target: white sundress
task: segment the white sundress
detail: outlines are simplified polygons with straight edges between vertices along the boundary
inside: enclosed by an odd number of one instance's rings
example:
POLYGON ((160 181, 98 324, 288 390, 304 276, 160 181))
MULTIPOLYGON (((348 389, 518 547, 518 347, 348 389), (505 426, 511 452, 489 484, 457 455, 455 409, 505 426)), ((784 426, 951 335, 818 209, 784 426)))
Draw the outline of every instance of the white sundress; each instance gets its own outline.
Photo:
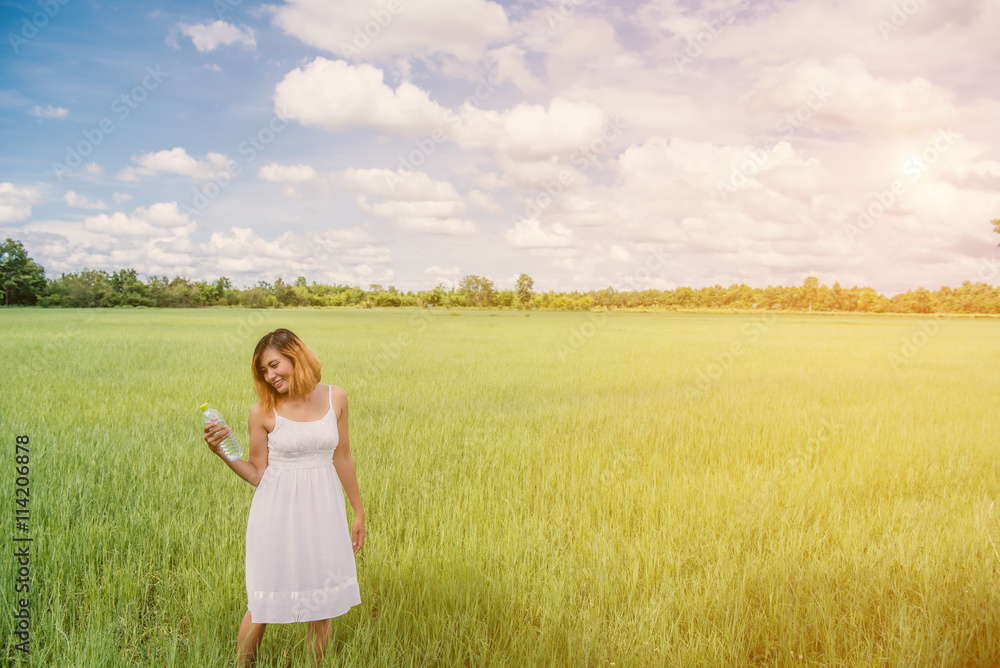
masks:
POLYGON ((253 496, 248 516, 245 559, 248 606, 253 623, 290 623, 326 619, 341 615, 361 601, 342 487, 332 462, 332 455, 339 442, 338 422, 332 403, 332 386, 329 411, 321 420, 306 422, 291 421, 276 414, 274 430, 268 436, 268 464, 253 496))

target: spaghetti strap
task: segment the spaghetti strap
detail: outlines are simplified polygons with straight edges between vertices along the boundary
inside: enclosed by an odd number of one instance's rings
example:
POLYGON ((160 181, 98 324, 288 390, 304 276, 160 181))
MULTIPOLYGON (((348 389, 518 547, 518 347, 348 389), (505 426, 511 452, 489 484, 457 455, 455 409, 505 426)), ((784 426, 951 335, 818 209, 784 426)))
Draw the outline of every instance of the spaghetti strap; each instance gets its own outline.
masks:
POLYGON ((333 407, 332 398, 332 385, 329 386, 329 398, 330 408, 331 410, 335 407, 333 407))

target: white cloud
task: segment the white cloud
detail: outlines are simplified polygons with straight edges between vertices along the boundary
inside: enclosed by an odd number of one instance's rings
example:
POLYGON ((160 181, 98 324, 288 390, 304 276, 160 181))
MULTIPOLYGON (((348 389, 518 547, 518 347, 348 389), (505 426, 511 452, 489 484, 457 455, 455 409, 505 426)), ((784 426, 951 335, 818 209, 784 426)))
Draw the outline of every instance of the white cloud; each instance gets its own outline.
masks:
POLYGON ((149 208, 137 207, 131 215, 118 212, 87 217, 83 223, 84 229, 92 232, 105 234, 115 237, 164 238, 170 239, 188 236, 197 226, 186 214, 181 213, 176 202, 155 203, 149 208))
POLYGON ((469 202, 474 206, 480 209, 497 213, 501 213, 503 209, 492 195, 486 192, 477 190, 473 190, 468 192, 466 196, 469 202))
POLYGON ((85 173, 95 176, 101 176, 104 172, 104 168, 96 162, 90 162, 85 167, 85 173))
POLYGON ((361 211, 370 215, 394 219, 401 227, 421 233, 441 235, 465 236, 475 233, 477 229, 473 223, 459 218, 465 211, 465 203, 452 184, 431 179, 427 174, 420 172, 405 174, 388 170, 371 170, 347 169, 332 175, 332 181, 354 191, 361 211), (368 195, 380 197, 383 201, 372 203, 368 202, 368 195))
POLYGON ((429 274, 437 276, 457 276, 461 273, 461 269, 457 266, 445 268, 435 265, 424 270, 424 274, 429 274))
POLYGON ((525 50, 514 44, 509 44, 502 47, 489 51, 487 55, 495 63, 497 84, 509 81, 526 93, 535 93, 542 89, 543 85, 538 79, 528 68, 525 63, 525 50))
POLYGON ((631 69, 639 63, 634 57, 626 54, 617 39, 614 27, 604 18, 575 14, 546 50, 549 81, 558 81, 570 77, 575 79, 589 78, 603 69, 625 66, 631 69))
POLYGON ((118 205, 134 200, 131 194, 126 193, 115 192, 113 195, 113 200, 117 206, 118 205))
POLYGON ((366 227, 334 228, 308 233, 286 232, 271 240, 250 228, 235 228, 213 233, 206 243, 192 243, 190 236, 196 226, 180 213, 176 203, 170 202, 137 209, 131 214, 119 212, 88 217, 82 223, 74 221, 32 221, 18 229, 18 238, 32 249, 32 256, 50 272, 77 272, 84 267, 114 271, 128 267, 147 275, 185 276, 194 279, 227 275, 238 285, 252 286, 258 281, 281 277, 289 282, 299 275, 330 284, 366 285, 371 282, 389 283, 394 280, 391 251, 374 240, 366 227))
POLYGON ((252 262, 255 259, 269 258, 273 261, 290 260, 296 257, 300 249, 293 248, 288 242, 294 240, 294 234, 287 232, 274 240, 269 242, 259 237, 253 229, 247 228, 231 227, 228 232, 214 232, 205 246, 220 258, 231 259, 244 259, 252 262))
POLYGON ((461 277, 462 273, 461 269, 457 266, 447 267, 442 267, 435 265, 424 270, 424 274, 429 276, 435 286, 442 285, 446 288, 457 287, 461 277))
POLYGON ((64 119, 68 117, 68 109, 49 105, 43 108, 36 105, 31 112, 32 115, 42 119, 64 119))
POLYGON ((716 201, 721 193, 729 192, 724 186, 735 190, 760 187, 760 175, 779 167, 790 166, 798 170, 807 171, 819 168, 817 160, 803 157, 797 154, 788 142, 778 142, 768 150, 763 147, 750 145, 730 146, 679 139, 652 138, 640 146, 631 146, 618 157, 617 162, 622 191, 635 199, 636 206, 653 204, 682 213, 690 203, 692 210, 704 208, 706 195, 711 195, 710 201, 716 201))
POLYGON ((318 57, 304 67, 292 70, 277 85, 275 91, 275 109, 280 110, 282 115, 308 125, 316 125, 332 130, 366 127, 412 135, 429 132, 443 124, 443 109, 429 98, 428 93, 408 82, 403 82, 394 90, 383 82, 383 71, 368 64, 352 65, 342 61, 318 57))
POLYGON ((631 88, 619 82, 608 86, 575 85, 563 90, 567 99, 599 105, 610 118, 621 119, 619 137, 615 142, 621 142, 625 130, 637 130, 644 136, 659 136, 675 134, 694 139, 703 134, 708 137, 725 140, 728 134, 732 134, 735 128, 728 127, 732 122, 731 115, 733 111, 731 99, 719 105, 709 103, 692 95, 687 91, 676 92, 660 90, 664 86, 656 82, 641 81, 635 84, 641 88, 631 88))
POLYGON ((84 196, 80 195, 73 191, 67 191, 64 195, 64 199, 70 207, 95 210, 104 210, 109 207, 101 200, 93 202, 84 196))
POLYGON ((158 227, 165 228, 175 228, 188 226, 191 222, 187 215, 181 213, 176 202, 171 202, 167 203, 157 203, 148 208, 140 207, 136 209, 133 215, 135 218, 146 221, 158 227))
POLYGON ((269 242, 250 228, 231 227, 228 231, 213 233, 209 241, 198 248, 224 274, 252 277, 255 283, 263 275, 269 280, 282 276, 289 280, 299 275, 315 280, 356 285, 391 280, 394 274, 388 266, 392 260, 389 249, 372 244, 366 231, 361 228, 333 229, 315 233, 298 234, 288 231, 269 242))
MULTIPOLYGON (((718 59, 725 67, 736 61, 743 72, 753 72, 776 63, 791 63, 808 59, 829 61, 852 53, 883 72, 910 76, 917 74, 939 80, 951 78, 957 69, 976 67, 993 49, 996 23, 1000 16, 1000 4, 975 0, 959 0, 949 3, 918 2, 908 5, 897 0, 874 0, 862 3, 791 2, 764 6, 754 2, 706 48, 699 62, 718 59), (899 12, 905 6, 916 11, 899 12), (886 23, 893 30, 885 31, 886 23)), ((698 20, 710 20, 711 13, 707 8, 698 20)), ((675 3, 655 3, 661 8, 675 3)))
POLYGON ((445 181, 436 181, 424 172, 404 172, 387 169, 362 169, 350 168, 334 173, 331 177, 332 181, 360 194, 373 195, 400 201, 428 201, 457 200, 461 198, 452 184, 445 181))
POLYGON ((942 128, 956 114, 947 93, 923 77, 913 77, 906 81, 890 81, 883 77, 875 77, 863 62, 855 56, 844 56, 827 65, 815 62, 806 62, 770 71, 758 79, 748 99, 748 109, 754 112, 766 111, 780 118, 784 117, 788 127, 817 122, 850 129, 885 130, 919 132, 942 128))
POLYGON ((612 245, 609 250, 609 256, 613 261, 626 263, 633 261, 632 255, 623 247, 619 245, 612 245))
POLYGON ((261 167, 258 173, 258 177, 263 180, 271 182, 288 182, 299 183, 313 181, 318 178, 318 174, 310 165, 294 165, 284 166, 273 162, 272 164, 261 167))
MULTIPOLYGON (((354 193, 360 211, 369 215, 395 220, 401 227, 422 233, 466 236, 477 230, 472 222, 459 218, 466 210, 465 203, 452 184, 445 181, 436 181, 423 172, 406 173, 384 169, 361 169, 351 168, 328 174, 320 174, 308 165, 283 166, 273 163, 262 168, 259 175, 263 180, 280 183, 315 183, 325 196, 331 186, 339 186, 354 193), (377 197, 378 201, 370 201, 368 197, 377 197)), ((296 195, 294 191, 284 194, 296 195)))
POLYGON ((0 224, 17 223, 27 220, 31 217, 32 205, 42 202, 42 196, 40 191, 34 188, 17 186, 9 182, 0 182, 0 224))
POLYGON ((553 225, 550 230, 543 229, 538 219, 526 219, 515 223, 514 227, 503 233, 504 238, 513 246, 526 249, 541 249, 566 248, 574 246, 574 241, 572 232, 562 225, 558 224, 553 225))
MULTIPOLYGON (((134 268, 141 274, 202 275, 204 270, 211 271, 211 267, 201 267, 192 253, 192 247, 185 235, 191 230, 179 230, 180 234, 169 237, 145 236, 128 233, 120 235, 86 229, 81 222, 53 220, 27 223, 20 231, 20 238, 32 248, 32 256, 44 266, 49 275, 79 271, 84 268, 114 271, 124 268, 134 268)), ((114 222, 123 223, 119 219, 106 226, 114 230, 114 222)), ((115 214, 127 218, 125 214, 115 214)))
POLYGON ((541 190, 547 187, 553 191, 560 191, 570 188, 577 188, 584 187, 590 182, 584 175, 569 163, 550 160, 539 161, 535 160, 514 160, 501 155, 497 160, 497 165, 502 171, 504 184, 516 190, 526 189, 541 190))
POLYGON ((398 220, 400 226, 420 233, 437 235, 454 236, 469 236, 476 233, 477 229, 471 221, 452 218, 435 218, 405 217, 398 220))
POLYGON ((191 38, 194 45, 199 52, 210 52, 221 46, 239 43, 253 50, 256 46, 255 34, 254 30, 246 26, 241 28, 220 20, 211 23, 190 25, 181 23, 177 27, 181 33, 191 38))
POLYGON ((452 131, 452 136, 458 144, 466 148, 489 148, 508 156, 521 159, 540 159, 555 156, 571 157, 582 151, 604 131, 606 120, 603 111, 595 104, 573 102, 557 97, 550 104, 548 109, 541 105, 523 103, 503 112, 487 111, 465 107, 462 114, 468 119, 452 131))
POLYGON ((506 14, 500 4, 483 0, 391 0, 387 2, 371 0, 346 3, 332 3, 325 0, 290 0, 274 9, 274 23, 288 33, 308 44, 343 57, 358 59, 391 61, 398 58, 432 59, 441 58, 463 62, 477 62, 489 46, 509 39, 512 35, 506 14))
POLYGON ((473 222, 459 218, 465 211, 465 203, 450 183, 433 181, 426 174, 420 173, 411 174, 399 184, 393 183, 395 190, 385 191, 385 182, 380 175, 367 173, 361 170, 350 170, 336 176, 341 183, 352 185, 356 189, 358 206, 361 211, 371 215, 394 219, 400 227, 425 234, 461 236, 471 235, 477 231, 473 222), (384 198, 381 202, 369 203, 364 192, 371 192, 384 198))
POLYGON ((575 102, 557 97, 547 106, 523 103, 502 112, 481 109, 466 101, 457 111, 443 107, 432 100, 427 92, 408 82, 401 83, 395 90, 385 84, 383 71, 368 64, 352 65, 345 62, 317 58, 311 64, 288 73, 276 87, 274 107, 284 115, 307 125, 316 125, 335 131, 358 127, 368 127, 405 136, 422 136, 422 140, 436 151, 438 144, 449 138, 465 149, 487 149, 519 159, 538 160, 556 156, 569 158, 586 150, 607 131, 607 119, 599 106, 589 102, 575 102))
POLYGON ((359 203, 361 210, 371 215, 392 218, 438 218, 447 219, 463 214, 465 209, 464 203, 460 201, 387 201, 368 205, 367 199, 361 197, 359 203))
POLYGON ((163 150, 153 153, 146 153, 132 157, 132 161, 138 165, 125 168, 115 177, 119 180, 132 182, 139 181, 139 176, 153 176, 161 172, 176 174, 200 180, 210 180, 227 169, 227 165, 230 161, 226 156, 218 153, 210 152, 206 155, 204 160, 197 160, 188 155, 184 148, 176 147, 170 150, 163 150))
POLYGON ((116 212, 110 215, 102 214, 85 218, 83 225, 86 230, 111 236, 136 237, 149 237, 172 236, 167 231, 155 229, 145 221, 134 220, 124 213, 116 212))

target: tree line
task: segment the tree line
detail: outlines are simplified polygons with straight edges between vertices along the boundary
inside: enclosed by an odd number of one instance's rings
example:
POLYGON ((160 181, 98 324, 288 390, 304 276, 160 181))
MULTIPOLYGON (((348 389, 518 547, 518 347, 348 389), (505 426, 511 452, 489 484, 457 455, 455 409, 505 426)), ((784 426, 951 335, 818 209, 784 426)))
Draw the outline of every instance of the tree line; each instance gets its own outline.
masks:
POLYGON ((757 288, 742 284, 696 288, 618 290, 611 286, 598 290, 576 291, 535 291, 533 279, 521 273, 514 289, 497 289, 490 278, 466 274, 457 286, 447 287, 441 284, 423 291, 399 291, 393 286, 371 285, 366 289, 356 286, 309 283, 301 276, 291 283, 261 281, 249 288, 237 289, 226 276, 210 281, 152 276, 143 282, 133 268, 111 272, 86 269, 47 280, 43 268, 28 256, 20 242, 8 238, 0 247, 0 288, 3 305, 36 305, 44 307, 182 307, 237 306, 253 308, 306 307, 422 307, 587 310, 602 309, 671 309, 782 310, 832 312, 1000 314, 1000 289, 985 282, 966 281, 958 288, 943 287, 936 291, 919 288, 889 298, 868 287, 822 286, 816 277, 808 277, 801 286, 757 288))

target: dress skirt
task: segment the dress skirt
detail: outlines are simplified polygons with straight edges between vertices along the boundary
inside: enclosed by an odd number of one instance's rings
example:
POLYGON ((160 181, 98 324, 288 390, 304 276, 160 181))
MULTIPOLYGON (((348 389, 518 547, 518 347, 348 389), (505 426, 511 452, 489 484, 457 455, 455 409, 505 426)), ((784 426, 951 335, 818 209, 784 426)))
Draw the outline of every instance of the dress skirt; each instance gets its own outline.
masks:
POLYGON ((326 619, 342 615, 361 601, 356 568, 342 487, 332 462, 332 451, 336 444, 336 417, 332 409, 321 421, 301 423, 278 417, 275 428, 269 436, 269 462, 252 499, 247 522, 245 566, 248 607, 253 623, 292 623, 326 619), (315 449, 317 437, 324 447, 315 449))

